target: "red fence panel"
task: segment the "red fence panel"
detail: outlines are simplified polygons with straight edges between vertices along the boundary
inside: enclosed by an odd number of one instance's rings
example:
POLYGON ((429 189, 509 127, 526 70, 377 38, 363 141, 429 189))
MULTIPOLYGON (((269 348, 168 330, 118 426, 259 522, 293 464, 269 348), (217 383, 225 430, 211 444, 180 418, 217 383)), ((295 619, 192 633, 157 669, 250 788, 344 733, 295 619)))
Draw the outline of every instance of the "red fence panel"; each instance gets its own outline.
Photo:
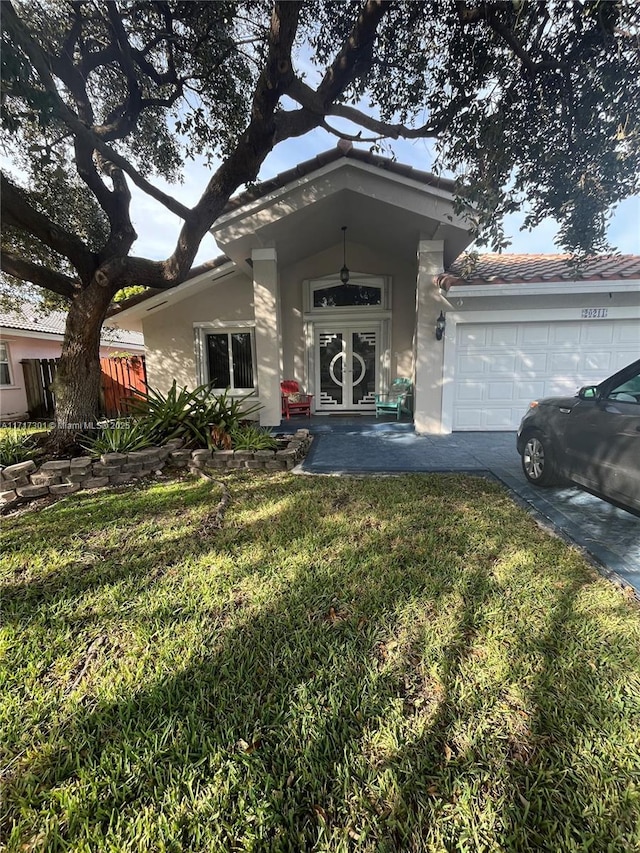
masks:
POLYGON ((129 411, 128 402, 133 396, 131 390, 146 391, 146 370, 144 356, 127 357, 101 358, 100 362, 102 374, 102 393, 104 414, 110 418, 127 415, 129 411))

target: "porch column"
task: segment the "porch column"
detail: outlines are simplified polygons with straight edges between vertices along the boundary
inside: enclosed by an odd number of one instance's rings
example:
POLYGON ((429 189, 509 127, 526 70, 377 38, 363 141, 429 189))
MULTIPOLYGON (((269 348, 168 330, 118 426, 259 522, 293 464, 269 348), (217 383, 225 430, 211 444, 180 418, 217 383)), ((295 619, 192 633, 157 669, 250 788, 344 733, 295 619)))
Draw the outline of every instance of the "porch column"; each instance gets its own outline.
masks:
POLYGON ((444 266, 443 260, 444 240, 421 240, 418 245, 418 267, 416 297, 415 356, 414 381, 414 423, 416 432, 420 434, 442 433, 442 394, 444 355, 444 338, 438 342, 435 336, 435 324, 441 310, 446 311, 446 305, 434 281, 434 277, 443 272, 444 266))
POLYGON ((280 384, 282 372, 282 354, 279 283, 276 250, 272 248, 252 250, 255 332, 258 390, 260 401, 263 406, 259 413, 261 426, 277 426, 281 420, 280 384))

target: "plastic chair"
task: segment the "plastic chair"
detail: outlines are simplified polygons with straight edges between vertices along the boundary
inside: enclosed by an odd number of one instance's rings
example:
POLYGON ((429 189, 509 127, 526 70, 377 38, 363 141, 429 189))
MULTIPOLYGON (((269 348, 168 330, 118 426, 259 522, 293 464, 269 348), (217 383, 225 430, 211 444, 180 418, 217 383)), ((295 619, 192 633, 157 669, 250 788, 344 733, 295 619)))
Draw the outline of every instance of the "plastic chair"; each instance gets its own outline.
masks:
POLYGON ((281 390, 282 410, 282 416, 289 420, 291 415, 304 414, 311 419, 311 408, 314 395, 310 395, 301 391, 299 384, 296 380, 285 380, 280 383, 281 390))
POLYGON ((412 381, 403 377, 394 379, 388 392, 375 395, 375 404, 376 418, 381 414, 395 413, 399 421, 402 413, 411 414, 410 398, 412 393, 412 381))

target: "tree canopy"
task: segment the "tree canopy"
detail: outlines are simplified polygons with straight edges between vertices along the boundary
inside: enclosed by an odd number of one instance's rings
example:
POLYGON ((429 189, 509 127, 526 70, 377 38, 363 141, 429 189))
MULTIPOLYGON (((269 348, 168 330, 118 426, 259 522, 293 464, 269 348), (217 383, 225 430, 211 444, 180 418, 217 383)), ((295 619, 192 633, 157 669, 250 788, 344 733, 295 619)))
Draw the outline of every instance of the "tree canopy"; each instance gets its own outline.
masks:
POLYGON ((189 277, 200 242, 238 187, 255 180, 265 156, 280 142, 320 127, 343 137, 335 119, 352 121, 354 137, 373 146, 397 137, 435 139, 437 161, 424 166, 458 175, 458 198, 476 232, 494 248, 504 245, 501 217, 527 205, 526 225, 534 226, 549 215, 559 220, 562 245, 579 254, 606 249, 606 223, 612 204, 640 190, 640 94, 639 7, 635 2, 506 0, 425 0, 419 3, 399 0, 195 2, 123 0, 109 2, 8 0, 2 3, 2 118, 5 134, 2 192, 3 240, 2 269, 14 282, 41 287, 71 305, 66 346, 71 348, 75 313, 100 325, 113 295, 124 286, 172 287, 189 277), (163 261, 137 257, 130 211, 132 184, 179 219, 175 244, 163 261), (196 204, 190 208, 158 186, 157 177, 179 182, 187 159, 197 154, 217 163, 196 204))

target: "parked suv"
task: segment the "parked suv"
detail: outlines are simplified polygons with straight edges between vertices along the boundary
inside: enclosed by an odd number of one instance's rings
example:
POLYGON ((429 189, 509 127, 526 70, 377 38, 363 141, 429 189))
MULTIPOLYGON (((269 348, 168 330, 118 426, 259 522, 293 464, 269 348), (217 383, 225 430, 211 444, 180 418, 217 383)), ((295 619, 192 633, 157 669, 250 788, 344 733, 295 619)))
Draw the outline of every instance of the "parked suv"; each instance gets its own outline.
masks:
POLYGON ((640 359, 597 385, 584 386, 574 397, 554 397, 532 402, 518 429, 517 446, 526 478, 535 486, 550 486, 568 480, 640 516, 640 359))

